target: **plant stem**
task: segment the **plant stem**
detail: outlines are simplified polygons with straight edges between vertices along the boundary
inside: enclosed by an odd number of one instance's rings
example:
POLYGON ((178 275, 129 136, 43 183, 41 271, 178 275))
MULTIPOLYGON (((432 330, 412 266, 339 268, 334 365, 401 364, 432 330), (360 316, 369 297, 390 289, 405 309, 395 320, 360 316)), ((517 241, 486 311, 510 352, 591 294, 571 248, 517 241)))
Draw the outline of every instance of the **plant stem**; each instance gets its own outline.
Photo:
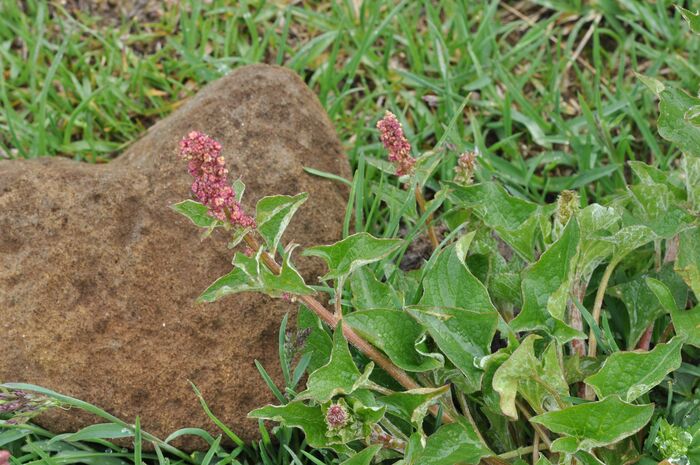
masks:
POLYGON ((334 310, 335 316, 342 320, 342 294, 344 286, 344 280, 342 277, 337 279, 337 285, 335 293, 334 304, 334 310))
MULTIPOLYGON (((663 264, 673 263, 676 260, 679 246, 679 236, 677 235, 666 241, 666 252, 663 259, 663 264)), ((653 331, 653 322, 646 330, 636 347, 643 350, 649 350, 653 331)), ((662 336, 660 342, 666 342, 669 336, 672 328, 667 327, 662 336)), ((661 265, 657 265, 657 271, 661 270, 661 265)), ((660 254, 660 245, 658 249, 658 254, 660 254)))
POLYGON ((466 417, 476 433, 481 442, 486 445, 487 444, 471 414, 466 397, 462 391, 457 390, 457 394, 458 402, 462 410, 462 414, 466 417))
MULTIPOLYGON (((348 325, 342 325, 343 334, 348 341, 371 360, 385 371, 405 388, 409 390, 423 387, 415 381, 404 371, 395 365, 385 356, 351 329, 348 325)), ((334 330, 342 319, 325 308, 326 307, 313 297, 308 295, 300 295, 296 297, 334 330)), ((280 267, 268 252, 261 254, 263 262, 273 273, 278 274, 282 271, 280 267)), ((244 240, 249 247, 257 252, 261 246, 252 234, 248 233, 244 236, 244 240)), ((443 412, 441 420, 445 423, 452 423, 456 420, 447 412, 443 412)), ((430 410, 432 414, 437 415, 438 407, 434 405, 430 410)))
MULTIPOLYGON (((606 289, 610 278, 617 264, 617 261, 611 261, 606 268, 600 282, 595 299, 592 314, 595 324, 599 323, 602 305, 606 289)), ((592 327, 589 334, 589 347, 588 356, 593 358, 596 357, 597 351, 597 342, 592 327)))
MULTIPOLYGON (((436 250, 439 246, 440 241, 438 239, 432 223, 433 223, 433 216, 431 213, 427 218, 426 223, 427 231, 433 250, 436 250)), ((421 214, 425 213, 426 209, 426 201, 423 195, 422 190, 420 186, 416 186, 415 191, 415 197, 419 207, 421 214)))
MULTIPOLYGON (((569 298, 568 306, 571 325, 574 329, 581 331, 583 327, 581 312, 573 301, 569 298)), ((575 276, 574 280, 574 284, 571 291, 574 296, 579 302, 583 302, 585 296, 587 284, 583 282, 579 276, 575 276)), ((586 346, 585 341, 578 339, 571 340, 572 351, 581 357, 585 356, 586 352, 586 346)))
POLYGON ((648 351, 649 350, 653 333, 653 323, 646 328, 646 329, 642 335, 637 345, 637 349, 648 351))
MULTIPOLYGON (((504 459, 506 460, 520 457, 527 454, 533 452, 534 448, 533 446, 526 446, 498 455, 498 458, 504 459)), ((547 450, 547 446, 544 444, 539 444, 536 449, 540 451, 543 450, 547 450)))
POLYGON ((674 326, 672 322, 670 322, 666 327, 663 332, 661 337, 658 342, 661 343, 666 343, 670 339, 672 334, 674 330, 674 326))
POLYGON ((539 424, 530 422, 532 416, 525 406, 521 402, 516 400, 516 406, 530 423, 538 434, 540 438, 548 450, 551 446, 552 442, 549 438, 547 434, 545 429, 539 424))
MULTIPOLYGON (((610 278, 617 264, 617 261, 611 261, 607 266, 601 279, 596 295, 592 315, 595 324, 598 324, 600 319, 602 305, 606 289, 610 278)), ((591 328, 589 334, 589 348, 588 357, 595 358, 597 354, 597 340, 594 333, 593 328, 591 328)), ((585 384, 584 392, 586 400, 591 400, 595 399, 595 393, 591 387, 585 384)))

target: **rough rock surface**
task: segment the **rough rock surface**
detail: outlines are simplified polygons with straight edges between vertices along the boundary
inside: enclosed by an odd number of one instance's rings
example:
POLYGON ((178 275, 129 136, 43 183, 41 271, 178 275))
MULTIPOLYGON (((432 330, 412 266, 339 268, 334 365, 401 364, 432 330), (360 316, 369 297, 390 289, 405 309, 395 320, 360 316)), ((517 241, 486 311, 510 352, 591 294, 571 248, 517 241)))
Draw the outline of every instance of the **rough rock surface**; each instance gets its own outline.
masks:
MULTIPOLYGON (((247 185, 245 206, 251 213, 255 202, 263 195, 308 192, 310 196, 284 237, 306 245, 329 243, 340 239, 346 191, 339 184, 307 174, 302 168, 311 167, 349 177, 349 168, 331 124, 315 96, 295 74, 283 68, 257 65, 241 68, 206 87, 181 108, 149 130, 145 136, 109 165, 95 166, 55 158, 24 161, 0 161, 0 317, 3 345, 0 381, 34 383, 91 402, 132 423, 139 414, 144 429, 162 438, 182 427, 200 427, 216 431, 200 407, 187 380, 196 383, 215 414, 244 438, 256 437, 257 423, 246 418, 247 411, 273 400, 253 364, 257 358, 278 380, 277 333, 283 313, 294 310, 292 305, 253 294, 244 294, 211 304, 194 304, 195 297, 219 276, 230 271, 231 256, 221 235, 199 242, 197 228, 167 207, 188 197, 191 180, 177 154, 177 143, 189 130, 201 130, 220 141, 233 179, 240 175, 247 185)), ((73 431, 98 419, 80 412, 56 410, 41 417, 38 422, 56 432, 73 431)), ((323 273, 317 263, 296 260, 301 272, 311 279, 323 273)), ((187 448, 198 446, 193 441, 180 444, 187 448)))

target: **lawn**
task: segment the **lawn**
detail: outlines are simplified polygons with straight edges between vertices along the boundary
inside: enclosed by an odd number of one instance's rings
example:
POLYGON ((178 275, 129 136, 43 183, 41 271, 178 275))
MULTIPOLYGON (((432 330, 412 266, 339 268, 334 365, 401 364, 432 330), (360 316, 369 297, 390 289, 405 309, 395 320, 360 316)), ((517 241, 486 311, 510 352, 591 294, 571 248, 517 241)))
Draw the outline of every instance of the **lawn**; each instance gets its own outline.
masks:
MULTIPOLYGON (((476 150, 480 155, 476 181, 493 181, 505 187, 511 197, 534 204, 554 203, 562 190, 576 191, 583 205, 615 199, 636 179, 628 161, 641 161, 665 173, 679 168, 683 151, 657 135, 658 98, 638 76, 650 76, 694 93, 700 85, 700 41, 671 1, 660 0, 414 1, 210 1, 126 2, 118 6, 71 0, 55 2, 0 0, 0 158, 66 157, 89 163, 108 163, 155 122, 172 112, 202 87, 242 65, 262 62, 290 67, 313 89, 333 122, 355 173, 344 231, 366 231, 383 238, 396 235, 398 223, 391 206, 380 204, 373 194, 385 177, 381 160, 385 154, 375 126, 387 108, 397 115, 416 151, 444 150, 444 160, 424 184, 427 198, 441 190, 441 182, 451 179, 459 154, 476 150)), ((46 442, 52 434, 32 425, 0 432, 0 447, 25 447, 13 463, 140 463, 142 450, 104 453, 110 443, 46 442), (50 459, 61 447, 77 455, 63 462, 50 459)), ((213 442, 211 451, 179 459, 170 451, 170 463, 220 463, 306 464, 339 463, 330 452, 309 451, 292 429, 281 428, 275 441, 265 432, 261 443, 239 448, 230 455, 213 442)), ((142 452, 149 463, 169 463, 159 454, 142 452)), ((688 1, 684 6, 692 10, 699 5, 688 1)), ((427 214, 415 223, 425 225, 427 214)))

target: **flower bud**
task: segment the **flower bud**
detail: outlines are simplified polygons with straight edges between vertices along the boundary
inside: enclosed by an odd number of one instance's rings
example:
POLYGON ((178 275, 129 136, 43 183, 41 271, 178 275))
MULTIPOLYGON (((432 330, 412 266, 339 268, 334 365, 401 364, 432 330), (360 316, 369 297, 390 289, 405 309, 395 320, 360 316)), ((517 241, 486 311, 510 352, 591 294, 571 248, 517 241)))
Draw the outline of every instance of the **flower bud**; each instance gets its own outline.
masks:
POLYGON ((347 424, 348 418, 348 413, 344 406, 337 404, 332 404, 328 409, 326 415, 326 421, 328 428, 332 430, 337 429, 343 428, 347 424))
POLYGON ((557 200, 556 220, 562 227, 566 225, 571 218, 580 208, 580 202, 578 194, 574 191, 568 190, 563 190, 560 194, 557 200))
POLYGON ((454 182, 465 186, 472 183, 474 174, 477 164, 477 158, 479 154, 478 149, 473 151, 466 152, 459 156, 457 167, 455 165, 454 171, 455 175, 454 182))

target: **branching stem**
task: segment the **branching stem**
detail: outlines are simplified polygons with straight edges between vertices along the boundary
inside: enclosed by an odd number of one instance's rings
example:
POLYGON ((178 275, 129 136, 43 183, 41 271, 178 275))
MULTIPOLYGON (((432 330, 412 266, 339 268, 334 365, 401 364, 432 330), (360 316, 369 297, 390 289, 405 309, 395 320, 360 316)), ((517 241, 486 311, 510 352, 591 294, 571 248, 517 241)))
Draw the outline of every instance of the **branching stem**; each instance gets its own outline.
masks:
MULTIPOLYGON (((595 299, 592 314, 595 324, 599 323, 604 296, 610 278, 617 264, 617 261, 611 261, 606 268, 600 282, 595 299)), ((597 341, 592 327, 589 334, 589 349, 588 356, 593 358, 596 357, 597 351, 597 341)))
MULTIPOLYGON (((361 352, 385 371, 405 388, 409 390, 422 387, 404 371, 395 365, 385 356, 351 329, 348 325, 343 325, 342 330, 346 339, 361 352)), ((301 295, 296 297, 334 330, 341 320, 339 316, 326 309, 324 305, 310 295, 301 295)), ((265 252, 262 256, 263 263, 276 275, 282 271, 280 266, 269 253, 265 252)), ((253 234, 249 233, 244 236, 245 243, 252 249, 256 251, 260 249, 260 245, 253 234)), ((443 423, 452 423, 456 421, 450 413, 443 411, 442 418, 443 423)), ((438 406, 431 406, 431 413, 437 416, 438 406)))
POLYGON ((529 422, 532 416, 526 407, 520 401, 516 401, 516 405, 518 409, 533 427, 548 450, 551 446, 552 442, 549 438, 546 431, 542 426, 537 423, 529 422))
MULTIPOLYGON (((426 222, 427 231, 433 250, 436 250, 439 246, 440 242, 433 226, 433 215, 431 214, 427 217, 426 222)), ((426 201, 420 186, 416 186, 415 191, 415 197, 419 207, 421 214, 426 213, 426 201)))

